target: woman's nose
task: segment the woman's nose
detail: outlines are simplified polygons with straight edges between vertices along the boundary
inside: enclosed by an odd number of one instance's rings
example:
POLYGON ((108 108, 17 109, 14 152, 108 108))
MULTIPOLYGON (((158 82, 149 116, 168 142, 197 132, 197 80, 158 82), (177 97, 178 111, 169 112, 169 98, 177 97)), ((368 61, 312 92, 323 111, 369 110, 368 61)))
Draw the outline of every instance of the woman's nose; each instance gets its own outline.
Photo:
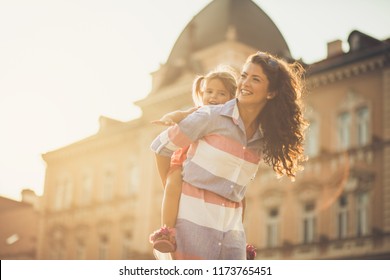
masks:
POLYGON ((248 79, 246 78, 241 78, 241 82, 240 80, 241 84, 242 85, 246 85, 248 83, 248 79))

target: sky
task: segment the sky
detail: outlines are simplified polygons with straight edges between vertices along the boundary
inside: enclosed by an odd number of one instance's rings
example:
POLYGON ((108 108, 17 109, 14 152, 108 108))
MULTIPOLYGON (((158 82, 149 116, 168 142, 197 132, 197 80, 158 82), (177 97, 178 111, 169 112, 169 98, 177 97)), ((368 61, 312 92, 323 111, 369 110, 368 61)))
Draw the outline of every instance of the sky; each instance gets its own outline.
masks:
MULTIPOLYGON (((18 200, 22 189, 33 189, 39 196, 43 193, 45 165, 41 155, 95 134, 98 129, 100 116, 126 121, 139 117, 142 112, 132 102, 145 98, 151 90, 151 73, 158 69, 161 64, 165 63, 178 36, 194 16, 212 0, 144 0, 140 1, 120 0, 0 0, 0 196, 18 200)), ((347 38, 351 31, 357 30, 381 40, 390 38, 390 0, 293 0, 252 0, 271 18, 283 35, 294 58, 310 63, 325 59, 327 42, 342 39, 344 51, 348 51, 347 38)))

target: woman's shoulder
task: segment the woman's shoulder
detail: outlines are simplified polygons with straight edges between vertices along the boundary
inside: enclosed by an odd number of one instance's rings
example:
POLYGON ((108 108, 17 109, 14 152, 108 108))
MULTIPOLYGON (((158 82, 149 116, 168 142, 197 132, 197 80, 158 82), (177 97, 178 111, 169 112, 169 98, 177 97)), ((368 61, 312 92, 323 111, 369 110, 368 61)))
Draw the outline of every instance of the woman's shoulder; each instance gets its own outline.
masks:
POLYGON ((234 108, 234 107, 236 103, 236 99, 232 99, 223 104, 213 105, 206 105, 202 106, 202 108, 205 107, 206 109, 207 110, 211 112, 219 113, 223 111, 230 110, 228 109, 234 108))
POLYGON ((195 113, 199 115, 200 118, 202 116, 208 118, 212 118, 217 117, 223 115, 231 115, 234 110, 236 102, 234 99, 223 104, 215 105, 204 105, 199 108, 198 109, 195 113))

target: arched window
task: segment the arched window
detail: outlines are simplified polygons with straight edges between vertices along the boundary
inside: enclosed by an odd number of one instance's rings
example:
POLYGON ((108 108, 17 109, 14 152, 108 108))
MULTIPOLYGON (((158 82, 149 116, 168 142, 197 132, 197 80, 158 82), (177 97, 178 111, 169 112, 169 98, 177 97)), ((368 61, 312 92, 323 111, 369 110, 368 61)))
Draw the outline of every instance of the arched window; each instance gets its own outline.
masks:
POLYGON ((275 207, 268 209, 268 210, 266 218, 266 243, 267 247, 272 248, 278 246, 279 237, 280 233, 279 225, 280 221, 279 210, 277 207, 275 207))
POLYGON ((53 206, 54 210, 61 210, 68 209, 72 206, 73 192, 73 183, 69 174, 63 174, 58 177, 57 183, 55 187, 55 191, 54 204, 53 206))
POLYGON ((344 194, 339 197, 337 207, 337 237, 340 239, 345 238, 347 237, 348 229, 348 198, 346 194, 344 194))
POLYGON ((343 150, 348 149, 352 147, 360 147, 368 144, 369 143, 371 131, 370 126, 370 111, 368 102, 362 98, 359 94, 351 90, 351 91, 347 93, 346 99, 341 104, 338 111, 337 118, 337 131, 338 149, 343 150))
POLYGON ((316 231, 316 206, 315 202, 311 201, 312 202, 307 202, 303 204, 302 219, 302 243, 306 244, 311 243, 315 241, 316 231))

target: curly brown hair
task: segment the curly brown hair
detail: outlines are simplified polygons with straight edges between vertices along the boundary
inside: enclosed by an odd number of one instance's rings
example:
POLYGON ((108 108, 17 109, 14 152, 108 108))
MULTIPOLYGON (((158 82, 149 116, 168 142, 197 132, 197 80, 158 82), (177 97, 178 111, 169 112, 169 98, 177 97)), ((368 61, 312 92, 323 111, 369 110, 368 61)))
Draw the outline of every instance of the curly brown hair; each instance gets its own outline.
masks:
POLYGON ((297 62, 289 63, 268 53, 262 52, 258 52, 247 58, 247 63, 253 63, 261 66, 269 81, 269 91, 274 93, 275 97, 269 100, 259 115, 258 120, 264 133, 264 162, 273 167, 273 169, 279 176, 286 175, 293 180, 298 170, 302 169, 302 163, 307 159, 304 155, 304 131, 308 125, 307 121, 303 118, 303 105, 302 100, 304 76, 304 69, 301 64, 297 62))

